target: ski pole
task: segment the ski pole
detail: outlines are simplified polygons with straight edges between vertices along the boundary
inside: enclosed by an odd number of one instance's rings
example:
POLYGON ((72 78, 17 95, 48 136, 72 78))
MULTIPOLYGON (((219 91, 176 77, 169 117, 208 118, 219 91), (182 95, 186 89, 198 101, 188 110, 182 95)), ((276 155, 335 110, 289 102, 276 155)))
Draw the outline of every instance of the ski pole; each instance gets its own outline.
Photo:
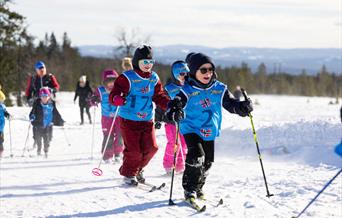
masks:
POLYGON ((91 151, 91 159, 93 159, 93 154, 94 142, 95 144, 94 140, 95 128, 95 122, 96 110, 96 106, 94 106, 93 122, 92 132, 92 136, 91 151))
POLYGON ((93 168, 92 173, 96 176, 100 176, 104 173, 103 172, 100 168, 105 152, 108 145, 109 139, 113 129, 116 118, 119 110, 119 106, 117 106, 113 119, 110 129, 104 148, 102 152, 102 157, 97 168, 93 168))
POLYGON ((10 145, 10 157, 12 158, 13 157, 12 146, 12 141, 11 126, 11 118, 10 117, 8 118, 9 124, 9 131, 10 145))
POLYGON ((70 145, 71 147, 71 144, 66 133, 64 126, 62 127, 65 139, 69 147, 70 145))
MULTIPOLYGON (((259 144, 257 138, 256 132, 254 126, 253 120, 252 118, 252 114, 250 113, 248 113, 248 117, 249 116, 252 128, 252 130, 258 154, 258 156, 260 163, 262 171, 265 184, 267 194, 266 197, 270 197, 274 195, 272 194, 270 194, 268 187, 268 186, 264 169, 261 155, 259 147, 259 144)), ((245 90, 242 87, 241 89, 242 93, 246 101, 248 100, 247 94, 245 90)))
POLYGON ((177 152, 179 145, 178 146, 179 142, 179 124, 180 123, 176 122, 176 138, 174 146, 174 150, 173 163, 172 169, 171 184, 170 190, 169 205, 175 205, 174 201, 172 200, 173 186, 174 177, 175 171, 176 160, 177 152))
POLYGON ((29 123, 27 134, 24 146, 22 155, 20 156, 23 157, 24 157, 24 153, 25 153, 27 147, 27 143, 29 138, 29 134, 31 127, 31 123, 29 123))
POLYGON ((318 197, 333 181, 334 180, 335 180, 342 171, 342 169, 340 169, 334 177, 328 181, 322 189, 323 190, 320 190, 317 194, 309 203, 299 214, 298 216, 294 217, 291 218, 299 218, 305 211, 318 197))

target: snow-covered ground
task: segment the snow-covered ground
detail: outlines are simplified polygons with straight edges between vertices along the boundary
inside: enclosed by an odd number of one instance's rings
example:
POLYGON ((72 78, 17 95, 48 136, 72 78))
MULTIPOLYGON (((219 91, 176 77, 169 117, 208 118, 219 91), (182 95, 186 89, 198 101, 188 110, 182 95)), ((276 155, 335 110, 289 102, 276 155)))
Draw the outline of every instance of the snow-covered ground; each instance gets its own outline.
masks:
MULTIPOLYGON (((150 217, 239 217, 290 217, 297 214, 336 173, 342 165, 342 160, 333 153, 334 146, 340 142, 342 129, 339 114, 340 105, 328 105, 330 98, 318 98, 256 95, 250 97, 261 105, 255 105, 254 120, 261 150, 270 192, 275 196, 266 198, 266 192, 249 120, 224 112, 221 135, 216 142, 216 158, 204 189, 208 199, 223 198, 224 204, 216 208, 208 204, 207 211, 201 214, 197 214, 182 202, 183 192, 181 185, 181 175, 176 175, 175 179, 173 197, 178 206, 168 206, 170 183, 171 179, 163 174, 162 159, 166 140, 163 128, 157 131, 157 138, 160 149, 145 170, 147 180, 155 184, 167 183, 165 189, 150 193, 145 188, 127 188, 122 185, 122 179, 118 172, 119 164, 101 164, 104 174, 98 178, 90 172, 99 164, 102 135, 99 120, 101 114, 97 110, 96 121, 94 157, 91 161, 91 147, 92 125, 79 126, 79 106, 73 104, 73 93, 58 93, 58 108, 67 122, 64 128, 55 127, 48 159, 34 156, 36 151, 31 152, 34 157, 29 157, 29 151, 22 156, 29 123, 25 121, 30 109, 14 107, 8 109, 15 119, 11 120, 13 149, 14 157, 10 159, 8 121, 5 130, 5 148, 4 157, 0 163, 0 217, 150 217)), ((340 175, 307 211, 303 217, 342 217, 342 176, 340 175)), ((30 131, 28 146, 32 147, 32 135, 30 131)))

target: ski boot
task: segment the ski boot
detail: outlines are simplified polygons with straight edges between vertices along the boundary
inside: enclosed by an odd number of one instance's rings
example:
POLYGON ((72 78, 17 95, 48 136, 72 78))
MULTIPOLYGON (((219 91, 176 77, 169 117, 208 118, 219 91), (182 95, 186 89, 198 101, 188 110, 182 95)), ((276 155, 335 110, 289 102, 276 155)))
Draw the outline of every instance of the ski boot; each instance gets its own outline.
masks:
POLYGON ((122 159, 121 155, 119 154, 115 154, 114 157, 114 163, 120 163, 122 159))
POLYGON ((172 176, 172 169, 165 169, 166 173, 165 175, 168 176, 172 176))
POLYGON ((104 160, 103 160, 105 164, 110 164, 111 162, 111 160, 110 159, 106 159, 104 160))
POLYGON ((196 193, 197 198, 201 200, 206 200, 205 196, 202 190, 197 190, 196 193))
POLYGON ((191 202, 195 200, 196 192, 194 191, 186 191, 185 189, 184 194, 185 201, 187 201, 191 202))
POLYGON ((145 183, 145 179, 143 175, 143 170, 140 170, 136 176, 136 180, 140 183, 145 183))
POLYGON ((135 176, 127 176, 127 177, 125 176, 123 180, 124 180, 124 183, 130 186, 136 186, 138 185, 138 181, 137 181, 135 176))
POLYGON ((47 148, 49 148, 49 144, 48 144, 44 146, 44 157, 47 158, 48 157, 48 153, 49 149, 47 148))

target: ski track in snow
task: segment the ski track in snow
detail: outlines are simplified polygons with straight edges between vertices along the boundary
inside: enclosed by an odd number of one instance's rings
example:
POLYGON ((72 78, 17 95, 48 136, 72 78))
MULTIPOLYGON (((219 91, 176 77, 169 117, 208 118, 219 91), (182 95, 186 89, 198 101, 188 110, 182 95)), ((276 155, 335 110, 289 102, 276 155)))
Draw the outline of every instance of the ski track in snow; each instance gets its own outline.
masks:
MULTIPOLYGON (((183 194, 180 175, 175 175, 173 199, 179 206, 168 206, 171 177, 165 176, 162 166, 162 158, 165 147, 165 129, 157 130, 156 135, 160 149, 145 170, 145 175, 149 182, 158 185, 165 181, 166 188, 150 193, 148 187, 134 188, 124 186, 118 171, 120 164, 102 164, 103 175, 99 177, 92 175, 92 169, 98 166, 100 158, 99 152, 102 139, 99 110, 97 110, 95 136, 94 158, 91 160, 91 137, 92 125, 78 126, 79 108, 72 101, 73 93, 61 92, 58 96, 58 108, 67 122, 65 128, 55 127, 48 159, 36 156, 33 150, 22 155, 29 123, 25 119, 29 112, 29 108, 8 107, 9 112, 17 119, 11 120, 14 157, 10 159, 8 121, 5 130, 5 149, 4 156, 0 163, 0 217, 117 217, 264 217, 290 217, 298 214, 326 183, 329 179, 333 177, 342 165, 342 161, 333 152, 333 147, 341 141, 341 124, 339 118, 339 105, 328 105, 330 98, 315 98, 259 95, 250 97, 261 103, 255 106, 254 122, 257 133, 270 192, 276 196, 267 199, 264 182, 248 118, 243 118, 224 112, 221 135, 216 142, 216 158, 204 188, 207 198, 213 201, 223 198, 224 204, 216 208, 212 203, 207 203, 207 209, 203 214, 198 214, 182 202, 183 194), (66 140, 63 130, 67 134, 68 140, 66 140)), ((339 176, 306 212, 302 217, 342 217, 342 176, 339 176)), ((30 132, 28 147, 32 147, 32 133, 30 132)))

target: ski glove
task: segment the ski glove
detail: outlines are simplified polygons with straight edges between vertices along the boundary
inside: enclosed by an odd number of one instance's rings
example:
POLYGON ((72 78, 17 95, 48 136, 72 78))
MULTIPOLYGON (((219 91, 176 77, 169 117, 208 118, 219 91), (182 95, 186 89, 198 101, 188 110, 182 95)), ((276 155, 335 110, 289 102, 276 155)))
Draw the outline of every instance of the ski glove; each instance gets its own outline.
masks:
POLYGON ((162 124, 160 124, 162 123, 158 121, 154 123, 156 124, 154 125, 155 129, 160 129, 162 124))
POLYGON ((173 121, 178 122, 184 119, 184 112, 182 107, 182 103, 180 97, 175 97, 174 99, 169 102, 168 106, 169 108, 166 114, 168 120, 172 120, 173 121))
POLYGON ((125 104, 126 103, 126 99, 124 97, 116 95, 116 96, 113 97, 113 104, 116 106, 121 106, 125 104))
POLYGON ((6 111, 4 112, 4 116, 8 119, 10 119, 11 115, 6 111))
POLYGON ((35 120, 35 118, 36 118, 34 114, 31 114, 29 117, 29 118, 31 122, 35 120))
POLYGON ((249 97, 247 100, 243 101, 240 102, 240 111, 239 115, 245 117, 246 115, 247 117, 249 113, 253 111, 253 107, 252 102, 249 97))
POLYGON ((101 102, 100 98, 98 96, 94 95, 93 95, 89 97, 88 96, 87 101, 90 106, 97 106, 99 102, 101 102))

